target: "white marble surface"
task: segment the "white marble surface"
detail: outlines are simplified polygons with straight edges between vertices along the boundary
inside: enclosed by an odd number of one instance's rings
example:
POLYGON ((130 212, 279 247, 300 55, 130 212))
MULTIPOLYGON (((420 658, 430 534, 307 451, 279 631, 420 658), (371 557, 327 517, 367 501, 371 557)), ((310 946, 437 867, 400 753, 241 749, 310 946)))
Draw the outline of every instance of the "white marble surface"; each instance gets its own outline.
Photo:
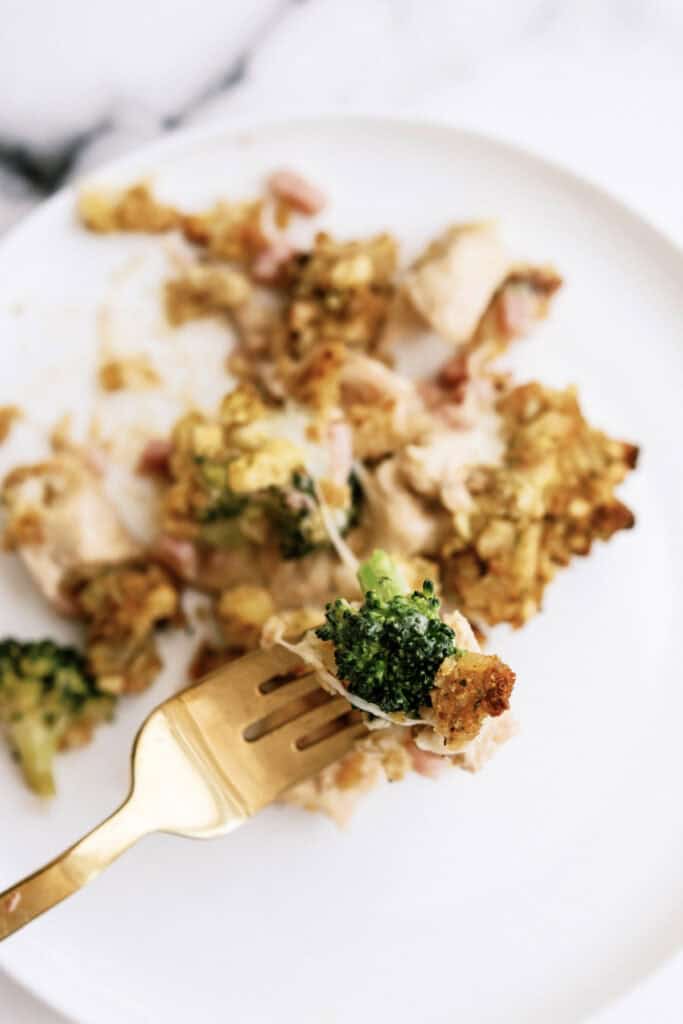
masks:
MULTIPOLYGON (((420 0, 222 0, 118 0, 117 4, 69 0, 48 4, 35 0, 4 0, 0 48, 0 228, 7 227, 64 180, 175 127, 252 116, 286 116, 324 110, 385 112, 442 118, 519 142, 567 165, 610 189, 683 242, 683 143, 679 118, 683 95, 683 4, 678 0, 420 0)), ((647 982, 638 993, 601 1015, 599 1024, 628 1024, 650 1020, 665 1024, 683 1019, 683 964, 647 982)), ((57 1024, 57 1017, 0 975, 0 1020, 19 1024, 57 1024)))

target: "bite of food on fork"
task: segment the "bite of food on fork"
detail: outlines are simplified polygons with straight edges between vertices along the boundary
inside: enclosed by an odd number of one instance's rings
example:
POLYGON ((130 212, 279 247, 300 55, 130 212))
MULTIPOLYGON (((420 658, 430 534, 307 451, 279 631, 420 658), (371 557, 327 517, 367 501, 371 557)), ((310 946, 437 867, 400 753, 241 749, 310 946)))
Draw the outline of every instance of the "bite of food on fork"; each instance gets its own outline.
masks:
POLYGON ((314 672, 306 671, 298 657, 281 648, 246 655, 158 707, 142 726, 133 750, 133 783, 128 799, 111 817, 51 863, 0 894, 0 941, 84 886, 144 835, 157 830, 200 839, 229 833, 281 795, 289 787, 318 772, 347 753, 367 729, 345 699, 322 692, 314 672))
MULTIPOLYGON (((340 598, 326 605, 325 622, 294 643, 286 638, 286 620, 275 615, 264 627, 265 650, 250 653, 211 673, 204 680, 161 705, 143 724, 133 751, 133 785, 128 799, 109 819, 51 863, 0 895, 0 940, 9 935, 86 884, 142 836, 155 831, 206 838, 227 833, 293 788, 342 760, 369 731, 379 728, 401 730, 420 753, 436 756, 462 755, 481 736, 485 721, 507 712, 515 674, 496 657, 481 654, 469 624, 458 612, 442 618, 433 583, 425 579, 421 589, 411 592, 397 562, 378 549, 357 571, 363 602, 350 603, 340 598)), ((58 700, 67 701, 67 683, 82 682, 82 665, 56 665, 54 650, 32 651, 49 662, 49 680, 36 669, 25 651, 13 651, 15 693, 24 684, 50 694, 59 683, 58 700)), ((39 721, 32 706, 28 722, 39 721)))

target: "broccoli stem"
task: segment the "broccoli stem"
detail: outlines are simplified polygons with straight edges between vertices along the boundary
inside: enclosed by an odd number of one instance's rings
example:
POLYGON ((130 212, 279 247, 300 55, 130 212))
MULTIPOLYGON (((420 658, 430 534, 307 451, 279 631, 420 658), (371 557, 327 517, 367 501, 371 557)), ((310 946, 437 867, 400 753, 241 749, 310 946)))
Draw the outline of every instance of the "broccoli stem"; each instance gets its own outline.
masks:
POLYGON ((364 595, 372 590, 382 601, 389 601, 394 597, 406 594, 409 588, 401 570, 391 557, 384 550, 376 549, 368 559, 360 565, 357 575, 358 580, 364 595))
POLYGON ((55 785, 53 771, 53 764, 57 748, 56 738, 51 729, 43 724, 40 714, 26 714, 22 719, 12 724, 10 731, 10 740, 16 751, 23 773, 30 788, 40 795, 46 797, 55 795, 55 785))

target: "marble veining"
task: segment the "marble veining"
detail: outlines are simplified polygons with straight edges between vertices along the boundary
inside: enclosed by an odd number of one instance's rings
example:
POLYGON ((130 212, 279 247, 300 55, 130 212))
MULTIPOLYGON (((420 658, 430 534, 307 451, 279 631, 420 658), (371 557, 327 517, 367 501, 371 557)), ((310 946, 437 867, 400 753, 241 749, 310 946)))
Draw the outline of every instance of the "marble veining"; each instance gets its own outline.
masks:
POLYGON ((0 39, 0 230, 72 177, 173 129, 254 114, 284 116, 325 110, 389 112, 438 117, 503 136, 545 153, 600 181, 683 238, 683 200, 679 199, 683 152, 676 126, 683 89, 683 7, 678 0, 510 0, 293 0, 233 0, 230 4, 184 0, 121 0, 115 5, 73 0, 61 5, 13 0, 0 39))

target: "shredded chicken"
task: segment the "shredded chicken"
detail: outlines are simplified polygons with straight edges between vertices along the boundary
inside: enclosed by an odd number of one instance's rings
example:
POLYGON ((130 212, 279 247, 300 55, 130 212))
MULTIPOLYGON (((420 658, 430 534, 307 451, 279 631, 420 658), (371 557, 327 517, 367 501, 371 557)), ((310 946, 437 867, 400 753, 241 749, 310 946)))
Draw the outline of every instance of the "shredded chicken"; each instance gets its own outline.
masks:
POLYGON ((4 541, 6 547, 18 551, 41 592, 59 611, 69 611, 61 591, 61 583, 68 572, 80 566, 124 561, 137 556, 141 549, 123 527, 104 492, 101 479, 83 460, 65 451, 45 462, 18 467, 8 474, 3 483, 0 495, 7 514, 4 541))
POLYGON ((415 308, 440 335, 456 344, 463 344, 471 338, 492 297, 507 275, 511 261, 494 225, 489 223, 475 223, 453 226, 429 245, 405 276, 404 287, 415 308))
POLYGON ((562 285, 562 279, 553 268, 520 265, 513 268, 492 298, 473 335, 469 347, 471 351, 476 351, 479 359, 491 359, 506 349, 510 341, 528 334, 536 324, 547 316, 552 298, 562 285))
POLYGON ((407 443, 417 440, 431 428, 432 421, 414 384, 381 363, 363 354, 354 353, 347 355, 341 369, 341 387, 339 399, 346 418, 352 427, 354 455, 362 459, 374 459, 395 451, 407 443))

